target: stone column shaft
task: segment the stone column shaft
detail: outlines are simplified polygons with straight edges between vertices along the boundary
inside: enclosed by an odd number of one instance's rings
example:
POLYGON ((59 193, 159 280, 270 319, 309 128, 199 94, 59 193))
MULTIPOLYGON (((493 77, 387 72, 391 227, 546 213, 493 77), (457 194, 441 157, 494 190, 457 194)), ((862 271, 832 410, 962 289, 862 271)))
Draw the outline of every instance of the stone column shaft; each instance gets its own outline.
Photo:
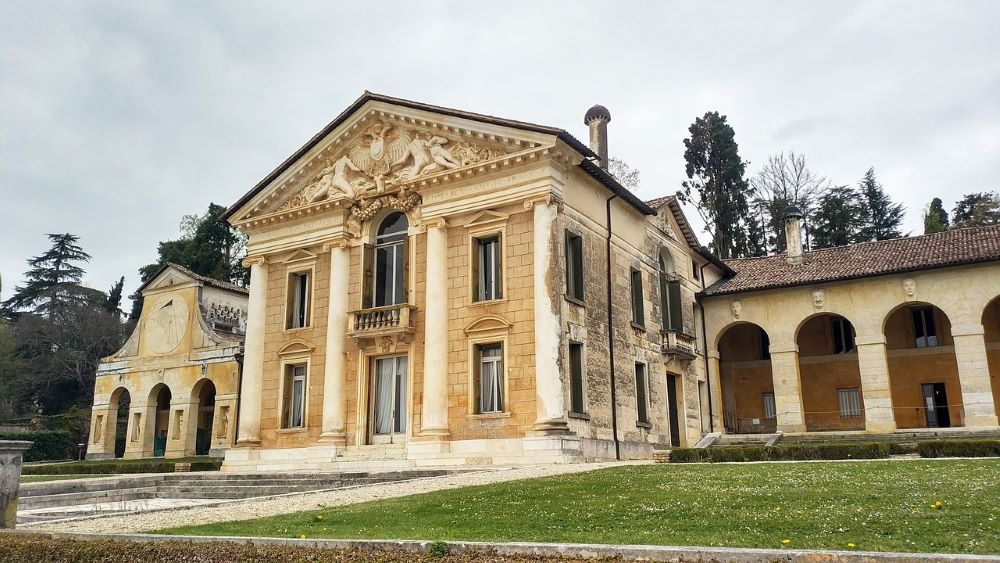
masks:
POLYGON ((558 301, 561 289, 557 287, 555 227, 558 212, 557 206, 549 202, 534 202, 532 206, 533 212, 533 285, 536 395, 536 419, 534 430, 542 432, 564 432, 568 430, 564 393, 559 362, 561 330, 558 301))
POLYGON ((890 433, 895 431, 896 427, 894 415, 887 359, 886 347, 883 337, 868 341, 861 338, 856 339, 856 346, 858 353, 859 368, 865 414, 865 423, 866 431, 876 433, 890 433))
POLYGON ((998 418, 995 410, 982 324, 975 325, 956 325, 952 327, 952 333, 964 408, 964 426, 969 427, 998 427, 998 418))
POLYGON ((789 433, 806 432, 804 416, 798 360, 798 353, 794 346, 777 352, 772 345, 771 352, 771 362, 777 425, 777 430, 789 433))
POLYGON ((422 418, 421 434, 445 438, 449 434, 448 423, 448 257, 447 227, 444 219, 429 220, 426 236, 427 249, 426 254, 425 313, 422 418))
MULTIPOLYGON (((710 387, 710 395, 712 410, 712 428, 714 432, 726 432, 724 418, 724 412, 725 408, 721 377, 720 355, 718 351, 713 350, 708 353, 708 372, 707 377, 710 387)), ((704 413, 707 417, 710 413, 704 413)))
POLYGON ((260 435, 262 388, 266 318, 267 265, 264 258, 246 259, 251 271, 250 280, 247 325, 245 339, 245 349, 242 378, 237 446, 255 447, 260 445, 260 435))
POLYGON ((348 323, 349 269, 350 263, 349 250, 345 242, 340 241, 330 245, 330 275, 324 380, 322 432, 318 441, 346 445, 346 413, 347 401, 346 378, 346 350, 348 323))

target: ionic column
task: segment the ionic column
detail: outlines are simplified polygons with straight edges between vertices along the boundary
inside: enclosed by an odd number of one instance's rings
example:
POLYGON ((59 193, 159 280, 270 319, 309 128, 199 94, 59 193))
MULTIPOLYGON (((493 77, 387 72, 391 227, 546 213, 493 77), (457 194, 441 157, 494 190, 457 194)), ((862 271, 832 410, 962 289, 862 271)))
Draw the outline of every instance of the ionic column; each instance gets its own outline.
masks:
POLYGON ((260 445, 260 433, 262 389, 266 316, 267 264, 263 256, 244 260, 243 266, 250 268, 248 315, 245 339, 245 349, 241 390, 237 446, 255 447, 260 445))
POLYGON ((349 250, 346 241, 340 240, 323 246, 330 251, 330 274, 324 379, 322 432, 318 441, 342 445, 346 445, 346 335, 348 328, 349 267, 350 263, 349 250))
POLYGON ((876 433, 890 433, 896 430, 892 400, 886 349, 884 336, 879 335, 871 338, 857 337, 855 344, 858 354, 858 358, 863 400, 865 412, 865 425, 866 431, 876 433))
POLYGON ((536 419, 533 430, 546 433, 563 432, 568 430, 563 386, 559 361, 561 327, 558 300, 561 291, 557 286, 559 276, 555 275, 557 270, 555 229, 558 212, 557 205, 550 201, 525 202, 525 206, 533 209, 533 289, 534 317, 536 405, 536 419))
POLYGON ((449 434, 448 423, 448 263, 447 224, 443 218, 427 221, 426 252, 425 314, 422 417, 421 434, 444 438, 449 434))
POLYGON ((994 404, 984 337, 984 327, 980 324, 952 325, 952 333, 964 408, 964 426, 969 427, 998 427, 998 419, 994 404))
POLYGON ((777 423, 777 430, 789 433, 806 432, 802 399, 797 346, 791 344, 784 346, 771 346, 771 362, 777 423))

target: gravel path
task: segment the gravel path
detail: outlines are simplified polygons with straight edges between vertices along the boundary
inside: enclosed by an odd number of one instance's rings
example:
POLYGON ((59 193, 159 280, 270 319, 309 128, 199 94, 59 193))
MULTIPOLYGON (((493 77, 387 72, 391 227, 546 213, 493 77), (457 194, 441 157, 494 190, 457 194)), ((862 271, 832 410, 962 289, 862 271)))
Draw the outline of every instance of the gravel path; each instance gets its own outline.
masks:
POLYGON ((151 512, 141 512, 74 521, 43 523, 29 527, 36 530, 97 533, 136 533, 165 528, 258 518, 309 510, 324 506, 338 506, 455 488, 590 471, 622 464, 622 462, 527 466, 512 468, 491 468, 478 471, 426 478, 403 482, 374 484, 344 489, 266 498, 248 499, 211 506, 187 507, 151 512))

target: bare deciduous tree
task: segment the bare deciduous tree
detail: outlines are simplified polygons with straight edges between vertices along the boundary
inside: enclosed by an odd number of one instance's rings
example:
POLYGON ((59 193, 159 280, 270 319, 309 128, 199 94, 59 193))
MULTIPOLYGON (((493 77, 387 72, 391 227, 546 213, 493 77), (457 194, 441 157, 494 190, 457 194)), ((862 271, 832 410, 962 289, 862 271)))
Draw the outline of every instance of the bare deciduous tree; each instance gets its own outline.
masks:
POLYGON ((631 190, 639 186, 640 182, 640 170, 632 168, 624 161, 615 157, 610 157, 608 164, 608 172, 623 186, 631 190))
MULTIPOLYGON (((784 211, 790 205, 795 205, 803 211, 805 217, 810 217, 818 199, 830 189, 830 181, 824 176, 819 176, 807 168, 805 156, 794 152, 781 152, 768 158, 759 172, 749 181, 753 192, 753 203, 761 217, 766 230, 768 250, 778 252, 785 250, 784 225, 784 211)), ((807 222, 806 235, 808 240, 809 231, 807 222)))

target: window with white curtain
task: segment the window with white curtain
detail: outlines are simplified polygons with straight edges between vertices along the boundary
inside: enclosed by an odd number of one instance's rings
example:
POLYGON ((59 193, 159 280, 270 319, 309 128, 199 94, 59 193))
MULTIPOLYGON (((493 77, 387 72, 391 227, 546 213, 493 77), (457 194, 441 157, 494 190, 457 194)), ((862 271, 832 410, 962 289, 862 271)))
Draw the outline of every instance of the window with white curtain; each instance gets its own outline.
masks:
POLYGON ((773 393, 763 393, 764 419, 767 420, 772 420, 776 419, 776 411, 775 398, 773 393))
POLYGON ((283 394, 283 403, 282 428, 304 428, 305 393, 306 387, 306 374, 307 370, 305 364, 286 365, 285 372, 283 394))
POLYGON ((504 379, 503 364, 503 349, 501 343, 491 343, 489 344, 481 344, 476 346, 478 367, 476 377, 476 387, 478 395, 477 413, 482 414, 503 412, 503 383, 504 379))
POLYGON ((838 389, 838 398, 841 418, 855 418, 860 417, 862 413, 859 388, 847 388, 845 389, 838 389))
POLYGON ((500 253, 501 249, 500 234, 475 239, 477 252, 475 277, 476 289, 474 297, 476 301, 488 301, 502 298, 501 260, 500 253))
POLYGON ((288 274, 288 290, 286 310, 286 329, 292 329, 308 327, 310 323, 309 314, 310 310, 311 278, 310 271, 288 274))

